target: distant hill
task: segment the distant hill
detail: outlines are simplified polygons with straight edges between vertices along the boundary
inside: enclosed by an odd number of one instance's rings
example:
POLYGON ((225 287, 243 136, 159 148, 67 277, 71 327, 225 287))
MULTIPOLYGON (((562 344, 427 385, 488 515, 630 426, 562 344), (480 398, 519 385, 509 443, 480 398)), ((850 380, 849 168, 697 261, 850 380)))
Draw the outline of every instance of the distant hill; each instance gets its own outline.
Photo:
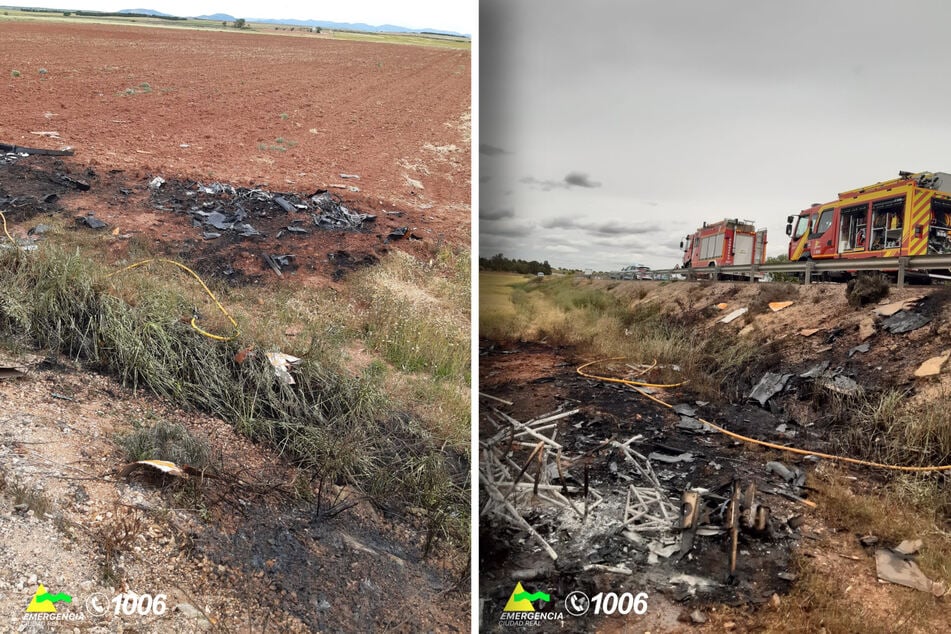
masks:
POLYGON ((429 33, 464 37, 468 37, 468 34, 429 28, 415 29, 394 25, 371 25, 364 23, 344 23, 328 21, 285 19, 269 19, 247 18, 248 22, 286 25, 298 27, 318 27, 322 29, 358 31, 377 33, 381 32, 402 33, 429 33))
POLYGON ((116 13, 127 14, 148 15, 152 16, 161 17, 177 17, 170 14, 163 13, 155 10, 149 9, 124 9, 119 11, 116 13))
MULTIPOLYGON (((425 33, 465 37, 470 35, 456 32, 429 28, 413 29, 396 25, 371 25, 364 23, 345 23, 329 21, 286 19, 254 18, 245 18, 247 22, 280 25, 309 28, 318 27, 322 29, 357 31, 375 33, 425 33)), ((150 9, 124 9, 117 12, 123 14, 149 15, 157 17, 170 18, 175 16, 150 9)), ((192 16, 192 18, 222 22, 233 22, 236 18, 230 14, 216 13, 210 15, 192 16)))
POLYGON ((200 19, 216 21, 221 21, 232 22, 236 20, 236 17, 226 14, 220 13, 216 13, 216 14, 196 16, 195 19, 200 19))

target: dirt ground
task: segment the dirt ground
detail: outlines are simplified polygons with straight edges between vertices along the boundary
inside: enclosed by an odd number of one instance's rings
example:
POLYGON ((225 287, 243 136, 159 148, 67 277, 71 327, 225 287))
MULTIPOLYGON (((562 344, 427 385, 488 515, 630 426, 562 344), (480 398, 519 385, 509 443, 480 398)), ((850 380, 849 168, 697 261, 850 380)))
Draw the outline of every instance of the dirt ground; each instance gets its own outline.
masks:
POLYGON ((325 511, 333 496, 326 497, 322 513, 314 504, 294 499, 293 473, 275 453, 247 441, 221 420, 176 409, 172 404, 128 391, 109 378, 90 375, 63 358, 4 357, 0 365, 30 367, 28 377, 0 381, 1 402, 0 463, 5 484, 0 513, 0 630, 16 631, 39 582, 50 592, 71 594, 73 602, 57 611, 84 615, 81 631, 192 632, 206 630, 234 632, 391 631, 468 631, 468 577, 457 589, 455 575, 438 556, 423 559, 423 531, 416 517, 385 517, 353 492, 343 492, 342 500, 359 504, 333 517, 325 511), (159 420, 186 425, 193 434, 209 443, 228 478, 184 481, 140 472, 124 477, 115 473, 124 460, 115 437, 159 420), (167 594, 168 613, 161 616, 94 616, 85 602, 97 593, 107 601, 119 592, 167 594), (126 516, 134 516, 140 527, 115 555, 113 576, 104 573, 106 533, 126 516), (46 515, 15 505, 15 487, 21 487, 47 501, 46 515), (196 617, 172 608, 184 603, 201 611, 196 617))
MULTIPOLYGON (((257 276, 269 270, 260 253, 297 253, 298 280, 315 284, 333 282, 335 257, 355 262, 374 261, 395 247, 426 257, 444 244, 469 248, 471 219, 470 51, 272 35, 32 22, 0 22, 0 76, 6 93, 0 143, 52 149, 73 148, 76 156, 53 160, 43 156, 27 159, 42 179, 55 172, 88 182, 88 191, 50 184, 46 191, 19 191, 13 178, 1 180, 9 196, 58 193, 72 214, 94 213, 120 235, 135 237, 159 251, 203 251, 194 257, 223 256, 245 275, 257 276), (202 234, 193 229, 190 218, 156 211, 147 186, 155 176, 185 184, 224 184, 307 197, 324 189, 340 197, 351 210, 378 216, 374 225, 360 232, 315 232, 307 237, 277 236, 276 230, 242 244, 201 249, 202 234), (394 229, 406 227, 406 239, 386 240, 394 229)), ((120 244, 114 257, 124 255, 120 244)))
MULTIPOLYGON (((668 632, 773 631, 791 591, 806 557, 814 574, 834 576, 847 585, 841 609, 896 624, 897 631, 921 632, 948 626, 944 612, 931 606, 912 616, 899 614, 916 591, 876 581, 874 555, 860 546, 856 536, 829 525, 806 504, 774 493, 784 488, 781 479, 764 468, 770 460, 801 470, 808 476, 798 495, 809 499, 811 478, 828 464, 680 427, 679 415, 652 402, 626 387, 580 377, 575 369, 592 359, 574 349, 533 342, 499 344, 480 340, 479 391, 510 403, 480 398, 480 437, 485 444, 505 426, 502 412, 523 423, 552 413, 579 409, 577 413, 556 423, 557 438, 569 469, 565 476, 550 474, 552 481, 580 486, 584 478, 605 499, 580 526, 540 501, 522 508, 530 524, 551 543, 559 556, 554 563, 533 538, 504 521, 482 520, 480 527, 481 628, 485 631, 511 631, 499 619, 517 579, 523 579, 525 590, 550 592, 553 602, 543 610, 564 611, 564 599, 571 591, 647 593, 648 614, 595 618, 590 615, 542 625, 541 631, 609 631, 668 632), (736 577, 728 576, 729 540, 723 535, 697 536, 687 558, 645 562, 645 548, 621 536, 620 520, 627 483, 638 477, 611 442, 642 435, 629 446, 641 453, 692 454, 692 461, 676 464, 653 463, 661 481, 675 498, 685 487, 700 486, 715 493, 734 478, 755 483, 770 511, 768 532, 740 534, 736 577), (682 574, 708 579, 712 586, 684 587, 682 574), (629 573, 609 572, 596 566, 630 569, 629 573), (704 625, 690 619, 696 609, 704 625)), ((582 283, 605 289, 633 304, 658 301, 673 311, 706 311, 707 319, 696 327, 718 329, 736 338, 750 338, 776 358, 771 371, 790 374, 788 386, 763 407, 753 402, 700 403, 688 386, 658 392, 663 401, 694 407, 702 418, 754 438, 835 454, 841 447, 805 403, 814 379, 798 377, 823 360, 833 371, 867 389, 896 388, 916 400, 949 389, 949 373, 922 379, 913 375, 921 363, 946 351, 949 322, 948 291, 942 287, 895 288, 883 302, 857 308, 847 305, 844 285, 823 283, 805 287, 767 284, 614 282, 597 280, 582 283), (913 310, 931 319, 926 325, 906 333, 888 333, 874 310, 883 303, 920 298, 913 310), (750 313, 726 325, 717 321, 739 307, 750 307, 750 313), (775 313, 766 307, 767 301, 792 300, 792 305, 775 313)), ((861 490, 876 491, 883 482, 876 471, 847 465, 834 467, 861 490)), ((617 377, 630 376, 631 369, 620 362, 587 371, 617 377)), ((522 465, 529 453, 531 442, 514 452, 512 464, 522 465)), ((748 394, 752 384, 738 390, 748 394)))

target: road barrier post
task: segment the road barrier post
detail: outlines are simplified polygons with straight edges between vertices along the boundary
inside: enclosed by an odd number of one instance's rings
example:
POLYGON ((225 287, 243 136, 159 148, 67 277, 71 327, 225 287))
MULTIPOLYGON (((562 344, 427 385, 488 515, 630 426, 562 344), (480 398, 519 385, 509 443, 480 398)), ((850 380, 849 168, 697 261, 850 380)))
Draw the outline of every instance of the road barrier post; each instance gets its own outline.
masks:
POLYGON ((804 284, 807 285, 811 284, 813 274, 815 265, 814 261, 810 260, 806 264, 806 269, 804 277, 804 284))
POLYGON ((899 263, 897 281, 897 287, 901 290, 904 286, 905 278, 905 274, 906 268, 908 264, 908 257, 899 257, 899 263))

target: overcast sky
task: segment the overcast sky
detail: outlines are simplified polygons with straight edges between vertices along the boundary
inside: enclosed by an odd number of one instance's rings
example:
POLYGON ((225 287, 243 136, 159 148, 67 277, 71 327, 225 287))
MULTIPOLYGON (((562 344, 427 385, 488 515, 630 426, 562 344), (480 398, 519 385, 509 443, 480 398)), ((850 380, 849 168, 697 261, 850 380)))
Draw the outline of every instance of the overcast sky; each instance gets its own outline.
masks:
POLYGON ((816 202, 833 201, 841 191, 896 177, 899 171, 951 171, 951 82, 951 4, 936 0, 903 2, 722 0, 715 2, 608 0, 585 2, 558 0, 482 0, 480 18, 480 254, 549 261, 554 266, 608 270, 635 263, 668 269, 681 261, 680 240, 703 222, 739 216, 769 230, 768 255, 786 253, 785 218, 816 202))
POLYGON ((366 23, 375 26, 389 24, 415 29, 431 28, 469 34, 474 32, 476 17, 475 0, 352 0, 316 3, 302 0, 267 2, 244 0, 46 0, 37 2, 4 2, 10 5, 74 10, 81 9, 116 12, 125 9, 150 9, 182 17, 190 17, 223 13, 238 18, 283 18, 360 23, 366 23))

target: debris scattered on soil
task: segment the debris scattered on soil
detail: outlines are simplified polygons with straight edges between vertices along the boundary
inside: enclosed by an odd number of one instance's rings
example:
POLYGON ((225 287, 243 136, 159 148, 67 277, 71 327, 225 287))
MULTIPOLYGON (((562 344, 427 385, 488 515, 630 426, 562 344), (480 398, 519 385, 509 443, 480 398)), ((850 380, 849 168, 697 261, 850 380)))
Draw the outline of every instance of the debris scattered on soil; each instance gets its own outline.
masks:
POLYGON ((733 311, 719 320, 720 323, 726 324, 730 323, 744 314, 748 311, 748 308, 744 307, 743 308, 739 308, 733 311))
POLYGON ((865 353, 869 352, 870 348, 870 344, 864 343, 850 349, 847 354, 849 358, 853 357, 857 353, 865 353))
POLYGON ((51 178, 53 182, 74 188, 80 191, 87 191, 92 187, 88 181, 70 176, 65 174, 60 174, 51 178))
POLYGON ((751 400, 757 401, 761 406, 765 407, 768 400, 782 391, 793 374, 788 374, 768 372, 760 380, 748 397, 751 400))
POLYGON ((683 403, 673 404, 672 410, 676 413, 682 416, 690 417, 694 417, 697 412, 696 408, 687 404, 683 403))
POLYGON ((800 374, 799 377, 804 379, 813 378, 817 378, 823 375, 830 366, 830 360, 826 360, 818 363, 805 372, 800 374))
POLYGON ((295 256, 290 254, 279 255, 275 254, 269 254, 263 253, 262 257, 267 265, 280 277, 283 278, 283 270, 292 266, 295 256))
POLYGON ((791 469, 782 463, 777 461, 771 461, 766 463, 766 468, 767 472, 776 474, 782 478, 786 483, 800 488, 805 482, 805 472, 796 467, 791 469))
POLYGON ((880 580, 901 585, 930 593, 937 597, 943 596, 947 590, 942 582, 934 582, 925 575, 911 558, 922 546, 922 540, 905 540, 897 547, 893 549, 878 549, 875 553, 877 575, 880 580))
POLYGON ((78 223, 84 225, 89 228, 96 230, 105 228, 109 225, 96 217, 93 213, 85 216, 78 219, 77 220, 78 223))
POLYGON ((916 377, 925 377, 934 376, 940 374, 943 366, 951 356, 951 350, 947 350, 942 354, 938 356, 930 358, 924 362, 915 370, 914 375, 916 377))
POLYGON ((126 477, 139 468, 146 467, 157 470, 165 474, 180 477, 184 477, 185 473, 179 466, 172 462, 161 460, 143 460, 125 465, 118 470, 119 477, 126 477))
POLYGON ((74 149, 68 148, 59 150, 25 147, 4 143, 0 143, 0 152, 19 156, 36 155, 59 156, 74 156, 74 149))
POLYGON ((794 304, 794 301, 779 301, 777 302, 770 302, 768 305, 772 312, 778 312, 794 304))
POLYGON ((819 328, 810 328, 806 329, 800 330, 799 334, 804 337, 810 337, 817 333, 822 329, 819 328))
POLYGON ((899 312, 904 310, 908 310, 915 307, 924 297, 914 297, 908 299, 892 302, 875 308, 873 313, 881 317, 890 317, 899 312))
POLYGON ((907 311, 901 311, 882 321, 883 328, 893 334, 900 334, 912 331, 922 327, 931 321, 931 318, 920 313, 907 311))
POLYGON ((826 378, 820 382, 822 386, 831 391, 841 394, 852 396, 856 395, 862 392, 861 386, 853 379, 841 374, 836 374, 830 378, 826 378))
POLYGON ((372 214, 354 212, 344 205, 341 199, 327 191, 319 191, 309 199, 315 206, 320 209, 320 213, 314 215, 314 222, 318 227, 355 230, 361 228, 365 222, 372 222, 376 220, 376 216, 372 214))
POLYGON ((289 371, 291 367, 301 362, 300 358, 280 352, 267 352, 266 357, 274 369, 276 377, 286 384, 291 385, 295 384, 295 380, 289 371))

